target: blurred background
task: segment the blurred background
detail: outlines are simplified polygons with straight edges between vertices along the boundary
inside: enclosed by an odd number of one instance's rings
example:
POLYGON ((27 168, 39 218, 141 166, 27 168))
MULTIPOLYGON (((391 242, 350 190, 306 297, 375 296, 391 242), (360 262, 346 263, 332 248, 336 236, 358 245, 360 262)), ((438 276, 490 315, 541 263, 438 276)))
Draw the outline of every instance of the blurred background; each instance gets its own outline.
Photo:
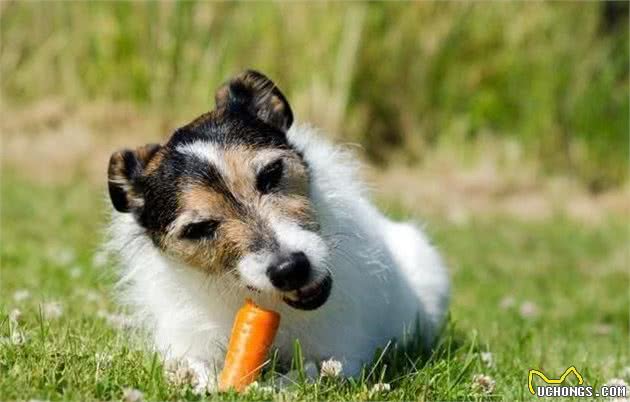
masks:
POLYGON ((175 2, 132 2, 34 3, 5 1, 1 3, 1 82, 5 143, 2 161, 10 167, 38 151, 39 173, 73 180, 88 153, 102 175, 109 145, 135 145, 148 138, 163 139, 171 130, 212 107, 214 91, 220 83, 245 68, 257 68, 273 78, 289 98, 298 120, 311 122, 324 129, 333 140, 361 146, 357 153, 379 169, 414 170, 428 166, 447 188, 482 179, 461 177, 450 170, 476 167, 480 176, 515 175, 511 180, 531 180, 530 187, 551 176, 567 178, 594 194, 624 186, 628 171, 628 3, 622 2, 507 4, 416 3, 256 4, 175 2))
MULTIPOLYGON (((629 67, 628 2, 526 2, 308 3, 104 2, 40 2, 0 1, 0 116, 2 172, 2 276, 0 306, 20 305, 10 295, 29 289, 94 320, 97 309, 116 308, 108 297, 112 282, 97 251, 109 205, 105 190, 107 160, 115 149, 165 140, 173 130, 213 107, 215 89, 242 69, 255 68, 271 77, 287 96, 297 120, 318 125, 331 140, 349 147, 365 164, 364 174, 379 205, 392 217, 421 219, 448 262, 454 282, 453 317, 465 334, 479 330, 489 351, 497 351, 497 361, 515 367, 497 384, 524 384, 515 371, 544 364, 559 373, 569 364, 589 366, 591 377, 619 376, 620 367, 628 362, 628 239, 629 67), (100 294, 97 304, 85 300, 85 291, 100 294), (555 337, 560 332, 571 335, 572 343, 555 337)), ((5 392, 26 378, 17 374, 7 377, 5 392)), ((117 397, 107 386, 92 396, 97 399, 117 397)), ((464 399, 448 394, 437 394, 432 399, 464 399)), ((9 392, 6 399, 22 399, 23 394, 9 392)), ((33 368, 41 363, 35 354, 33 368)))

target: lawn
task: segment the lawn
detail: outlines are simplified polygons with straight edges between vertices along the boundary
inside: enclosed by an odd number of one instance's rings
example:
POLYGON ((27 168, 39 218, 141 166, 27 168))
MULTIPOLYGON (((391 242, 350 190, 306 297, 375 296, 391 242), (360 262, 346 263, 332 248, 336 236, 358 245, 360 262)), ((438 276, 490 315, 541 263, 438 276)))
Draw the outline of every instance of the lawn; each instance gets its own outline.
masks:
MULTIPOLYGON (((413 351, 391 348, 376 357, 361 379, 349 380, 325 378, 315 383, 300 382, 273 392, 262 386, 245 395, 244 399, 318 400, 329 399, 454 400, 483 399, 518 400, 531 398, 527 388, 527 369, 535 368, 557 377, 572 364, 581 372, 587 385, 599 386, 611 379, 629 375, 628 334, 629 329, 627 251, 628 229, 624 219, 612 219, 596 225, 581 224, 558 216, 546 221, 525 222, 507 218, 473 219, 459 226, 433 216, 425 226, 448 261, 453 282, 453 297, 449 323, 433 356, 421 356, 413 351), (478 373, 490 377, 496 386, 479 384, 478 373), (390 390, 373 391, 374 383, 390 383, 390 390)), ((122 399, 126 388, 141 390, 146 400, 200 399, 186 386, 173 385, 164 377, 160 358, 145 350, 124 328, 127 323, 112 298, 113 268, 97 253, 107 205, 103 190, 78 179, 73 185, 46 186, 22 179, 18 175, 5 169, 2 182, 2 216, 0 314, 0 399, 101 400, 122 399)), ((389 199, 380 200, 393 217, 405 216, 389 199)), ((235 398, 226 394, 206 396, 210 398, 235 398)), ((266 373, 264 382, 270 383, 271 373, 266 373)))

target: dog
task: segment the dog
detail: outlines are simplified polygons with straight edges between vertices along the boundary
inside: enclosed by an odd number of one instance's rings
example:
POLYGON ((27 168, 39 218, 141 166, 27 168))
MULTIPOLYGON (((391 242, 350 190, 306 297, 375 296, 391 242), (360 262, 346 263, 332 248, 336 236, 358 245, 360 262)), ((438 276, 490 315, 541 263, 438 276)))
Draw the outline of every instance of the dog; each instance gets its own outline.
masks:
POLYGON ((216 92, 214 109, 175 131, 164 145, 152 144, 113 153, 108 166, 108 185, 112 208, 108 247, 119 256, 121 299, 133 307, 137 320, 152 338, 152 344, 165 358, 185 360, 194 371, 199 389, 214 391, 235 315, 246 298, 280 313, 281 323, 274 343, 280 361, 290 361, 296 340, 300 344, 305 360, 319 364, 330 357, 342 363, 344 376, 359 376, 363 366, 374 358, 375 351, 393 340, 420 339, 424 348, 430 349, 442 327, 449 301, 449 279, 442 259, 423 232, 412 223, 397 223, 386 218, 369 200, 356 174, 357 162, 345 149, 328 144, 311 126, 293 124, 293 112, 284 95, 271 80, 259 72, 248 70, 227 82, 216 92))

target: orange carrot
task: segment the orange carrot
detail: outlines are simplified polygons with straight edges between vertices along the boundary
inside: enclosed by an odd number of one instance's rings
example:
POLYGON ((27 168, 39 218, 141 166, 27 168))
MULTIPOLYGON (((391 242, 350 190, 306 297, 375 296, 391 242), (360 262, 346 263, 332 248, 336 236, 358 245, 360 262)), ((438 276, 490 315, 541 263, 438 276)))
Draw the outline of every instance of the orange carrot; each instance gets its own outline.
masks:
POLYGON ((237 312, 231 335, 223 369, 219 378, 219 389, 223 391, 233 388, 241 392, 245 387, 256 379, 265 360, 278 328, 280 315, 276 312, 259 307, 251 299, 246 299, 245 305, 237 312))

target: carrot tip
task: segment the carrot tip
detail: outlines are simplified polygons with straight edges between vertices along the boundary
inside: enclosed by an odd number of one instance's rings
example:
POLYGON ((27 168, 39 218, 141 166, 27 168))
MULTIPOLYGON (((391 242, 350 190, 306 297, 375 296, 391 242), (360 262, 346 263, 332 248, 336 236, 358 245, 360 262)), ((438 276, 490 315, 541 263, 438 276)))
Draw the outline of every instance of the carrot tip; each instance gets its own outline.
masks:
POLYGON ((250 299, 246 298, 244 306, 237 313, 230 338, 224 366, 219 379, 219 389, 223 391, 233 388, 241 392, 245 387, 256 379, 266 359, 267 354, 275 336, 280 320, 280 316, 277 312, 260 307, 250 299))

